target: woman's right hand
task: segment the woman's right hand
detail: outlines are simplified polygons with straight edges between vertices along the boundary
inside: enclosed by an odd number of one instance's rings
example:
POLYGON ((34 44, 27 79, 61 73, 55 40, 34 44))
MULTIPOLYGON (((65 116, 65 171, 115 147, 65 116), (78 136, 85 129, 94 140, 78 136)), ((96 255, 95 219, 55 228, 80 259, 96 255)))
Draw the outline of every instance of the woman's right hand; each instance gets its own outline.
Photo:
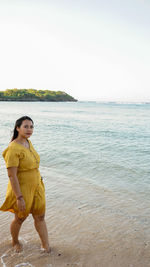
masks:
POLYGON ((23 198, 23 197, 17 200, 17 204, 19 211, 24 211, 25 209, 25 202, 23 198))

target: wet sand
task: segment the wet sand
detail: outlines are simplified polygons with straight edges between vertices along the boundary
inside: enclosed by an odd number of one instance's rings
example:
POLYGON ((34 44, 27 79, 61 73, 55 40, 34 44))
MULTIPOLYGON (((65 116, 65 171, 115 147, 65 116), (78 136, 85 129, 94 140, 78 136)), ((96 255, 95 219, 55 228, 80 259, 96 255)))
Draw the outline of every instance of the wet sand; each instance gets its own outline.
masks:
MULTIPOLYGON (((142 206, 135 207, 137 200, 135 196, 132 196, 132 203, 130 198, 125 200, 123 193, 115 192, 103 188, 86 181, 73 180, 70 182, 64 177, 54 175, 50 177, 45 173, 49 180, 45 180, 47 205, 46 216, 46 220, 49 238, 52 251, 50 255, 43 253, 40 248, 41 246, 39 238, 34 226, 32 215, 30 215, 23 224, 20 233, 20 239, 23 244, 24 248, 23 252, 19 253, 14 252, 11 246, 11 242, 9 230, 10 223, 13 218, 13 214, 0 212, 1 239, 0 244, 0 266, 5 267, 33 266, 36 267, 146 267, 150 266, 150 252, 149 225, 142 215, 142 206), (136 207, 136 216, 132 216, 135 212, 136 207)), ((4 197, 4 192, 2 192, 2 200, 4 197)))
POLYGON ((146 267, 150 266, 150 240, 142 232, 139 226, 136 225, 133 221, 126 223, 127 222, 117 223, 122 221, 121 215, 114 215, 108 216, 105 211, 101 214, 96 211, 89 213, 85 207, 62 208, 59 204, 55 206, 56 211, 54 215, 47 213, 46 220, 48 228, 49 238, 52 250, 50 255, 43 253, 40 248, 40 240, 34 228, 31 214, 24 223, 20 233, 20 239, 23 244, 24 248, 23 252, 19 253, 15 253, 11 246, 11 243, 9 231, 9 224, 13 216, 10 214, 7 215, 7 223, 3 225, 3 221, 6 222, 6 215, 1 215, 1 241, 0 246, 1 266, 5 267, 16 266, 32 266, 39 267, 43 266, 56 267, 133 267, 146 267), (107 220, 101 219, 105 217, 107 220))
POLYGON ((43 266, 63 267, 101 267, 99 266, 110 267, 145 267, 150 266, 150 256, 149 252, 150 248, 150 242, 146 241, 141 241, 141 233, 135 230, 132 234, 125 236, 121 229, 117 229, 118 235, 115 229, 111 228, 110 230, 107 224, 107 229, 97 225, 93 231, 87 231, 83 224, 89 223, 90 217, 83 215, 85 221, 77 225, 76 220, 79 215, 74 215, 74 219, 70 219, 70 224, 66 224, 65 220, 60 221, 53 225, 53 223, 49 223, 48 226, 49 237, 51 245, 52 251, 50 255, 43 253, 40 249, 40 242, 38 237, 30 222, 31 218, 26 221, 20 235, 20 239, 24 247, 24 251, 20 253, 15 253, 12 248, 10 243, 10 239, 6 237, 5 241, 1 242, 0 248, 1 262, 1 266, 34 266, 39 267, 43 266), (27 228, 29 232, 27 234, 27 228), (30 231, 30 237, 28 236, 30 231))

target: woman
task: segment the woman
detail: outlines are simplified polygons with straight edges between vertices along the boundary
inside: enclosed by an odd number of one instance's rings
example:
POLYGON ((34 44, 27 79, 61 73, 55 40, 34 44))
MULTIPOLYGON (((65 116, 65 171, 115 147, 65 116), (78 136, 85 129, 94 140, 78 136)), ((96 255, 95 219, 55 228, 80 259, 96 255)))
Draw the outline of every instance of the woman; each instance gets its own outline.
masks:
POLYGON ((0 210, 13 212, 15 215, 14 219, 11 224, 10 228, 12 239, 12 244, 15 248, 17 252, 22 251, 22 244, 20 243, 18 238, 20 229, 23 222, 27 217, 31 213, 34 219, 34 224, 37 231, 40 237, 42 244, 43 249, 47 252, 50 253, 51 250, 49 245, 47 227, 44 219, 45 213, 45 190, 43 182, 38 169, 39 167, 40 158, 38 154, 33 147, 31 141, 27 139, 32 135, 34 126, 33 120, 27 116, 19 118, 16 122, 12 139, 8 147, 4 150, 3 155, 6 165, 8 173, 9 179, 5 201, 0 208, 0 210))

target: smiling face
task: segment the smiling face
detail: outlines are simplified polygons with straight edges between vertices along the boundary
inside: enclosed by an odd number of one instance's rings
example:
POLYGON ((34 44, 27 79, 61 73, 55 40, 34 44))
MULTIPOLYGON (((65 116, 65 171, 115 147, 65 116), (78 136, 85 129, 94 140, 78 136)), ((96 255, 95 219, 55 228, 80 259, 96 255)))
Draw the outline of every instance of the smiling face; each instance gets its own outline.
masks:
POLYGON ((27 138, 28 138, 32 135, 34 126, 33 125, 32 121, 28 120, 24 120, 24 122, 23 120, 21 126, 16 128, 16 129, 18 132, 18 137, 27 138))

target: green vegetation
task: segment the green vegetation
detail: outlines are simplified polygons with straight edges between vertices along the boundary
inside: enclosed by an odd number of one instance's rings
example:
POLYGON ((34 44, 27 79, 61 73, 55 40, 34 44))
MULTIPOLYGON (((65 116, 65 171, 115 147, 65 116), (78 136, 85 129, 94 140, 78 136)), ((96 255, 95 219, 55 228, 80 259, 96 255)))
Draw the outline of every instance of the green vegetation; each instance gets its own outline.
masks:
POLYGON ((77 101, 77 100, 73 98, 73 97, 62 91, 55 91, 45 90, 27 89, 20 89, 14 88, 16 89, 8 89, 4 91, 0 91, 0 101, 56 101, 75 101, 73 102, 77 101))

